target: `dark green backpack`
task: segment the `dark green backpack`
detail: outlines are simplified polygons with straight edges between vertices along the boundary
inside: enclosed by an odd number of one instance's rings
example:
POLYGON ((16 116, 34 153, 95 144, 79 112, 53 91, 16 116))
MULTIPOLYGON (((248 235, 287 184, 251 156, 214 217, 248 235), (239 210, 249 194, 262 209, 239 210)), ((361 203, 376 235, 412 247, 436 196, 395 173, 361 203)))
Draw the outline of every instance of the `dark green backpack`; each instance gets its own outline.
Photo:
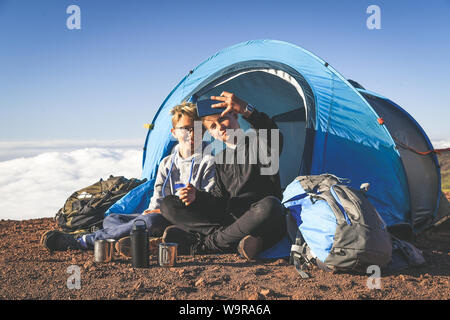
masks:
POLYGON ((63 207, 57 213, 55 219, 58 225, 64 232, 77 233, 92 232, 101 227, 105 212, 116 202, 124 196, 128 192, 146 181, 146 179, 140 180, 133 178, 129 180, 122 176, 113 177, 112 175, 105 181, 101 178, 97 183, 74 192, 66 201, 63 207))

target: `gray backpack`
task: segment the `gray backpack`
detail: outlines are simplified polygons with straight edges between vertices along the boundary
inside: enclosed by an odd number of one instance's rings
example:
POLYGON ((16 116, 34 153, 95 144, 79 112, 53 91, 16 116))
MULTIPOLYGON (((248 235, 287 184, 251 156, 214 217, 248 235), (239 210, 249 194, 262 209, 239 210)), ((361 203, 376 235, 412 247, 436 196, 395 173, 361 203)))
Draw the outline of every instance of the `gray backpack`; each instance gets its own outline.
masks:
POLYGON ((391 260, 392 248, 391 238, 382 219, 375 208, 367 198, 365 193, 370 185, 362 184, 361 191, 345 185, 345 181, 330 174, 299 176, 285 189, 283 203, 289 209, 288 220, 288 232, 293 243, 291 250, 291 261, 296 267, 302 277, 309 277, 304 271, 309 265, 314 264, 327 271, 355 271, 365 273, 369 265, 376 265, 381 268, 386 266, 391 260))

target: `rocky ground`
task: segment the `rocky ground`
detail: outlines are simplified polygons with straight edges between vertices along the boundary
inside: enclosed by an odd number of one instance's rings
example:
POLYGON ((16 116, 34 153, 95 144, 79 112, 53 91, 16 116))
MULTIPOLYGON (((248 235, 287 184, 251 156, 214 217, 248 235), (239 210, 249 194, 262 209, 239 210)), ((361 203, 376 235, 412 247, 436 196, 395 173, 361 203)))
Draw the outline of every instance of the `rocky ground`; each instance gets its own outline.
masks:
POLYGON ((118 260, 110 263, 94 264, 92 251, 70 251, 51 254, 39 246, 40 237, 45 231, 56 228, 53 219, 38 219, 24 221, 0 221, 0 299, 114 299, 215 300, 241 299, 248 300, 277 299, 288 300, 313 299, 449 299, 450 259, 450 231, 449 222, 434 232, 421 236, 415 244, 423 251, 427 261, 427 266, 392 274, 381 274, 381 289, 370 289, 367 285, 370 275, 342 274, 327 273, 320 270, 311 270, 311 279, 301 279, 292 265, 283 259, 263 262, 248 262, 234 254, 195 256, 179 256, 177 267, 165 268, 158 266, 156 257, 152 257, 150 269, 134 269, 128 260, 118 260), (78 269, 80 277, 79 288, 68 289, 76 285, 74 278, 78 269))

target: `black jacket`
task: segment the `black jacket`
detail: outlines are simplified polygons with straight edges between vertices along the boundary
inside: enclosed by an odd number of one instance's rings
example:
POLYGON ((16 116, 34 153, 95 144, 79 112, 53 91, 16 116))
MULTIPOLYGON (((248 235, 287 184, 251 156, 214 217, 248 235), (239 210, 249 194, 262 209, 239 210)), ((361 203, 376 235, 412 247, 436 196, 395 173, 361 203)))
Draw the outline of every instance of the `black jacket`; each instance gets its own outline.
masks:
MULTIPOLYGON (((256 202, 267 196, 274 196, 282 200, 282 192, 280 184, 279 169, 272 175, 261 175, 261 169, 270 165, 263 164, 258 153, 258 145, 265 145, 270 156, 271 129, 278 129, 277 124, 264 113, 254 110, 251 115, 247 120, 253 129, 267 129, 267 139, 263 135, 257 134, 254 140, 246 138, 235 150, 227 148, 216 156, 216 171, 215 175, 216 183, 211 192, 197 191, 196 196, 196 200, 203 205, 207 205, 211 210, 225 212, 229 213, 236 218, 240 217, 250 207, 252 203, 256 202), (245 148, 245 158, 239 159, 236 154, 239 148, 245 148), (234 162, 227 164, 225 161, 228 155, 234 155, 234 162), (256 156, 250 159, 250 155, 256 156)), ((283 136, 279 130, 279 151, 278 158, 282 151, 283 136)))

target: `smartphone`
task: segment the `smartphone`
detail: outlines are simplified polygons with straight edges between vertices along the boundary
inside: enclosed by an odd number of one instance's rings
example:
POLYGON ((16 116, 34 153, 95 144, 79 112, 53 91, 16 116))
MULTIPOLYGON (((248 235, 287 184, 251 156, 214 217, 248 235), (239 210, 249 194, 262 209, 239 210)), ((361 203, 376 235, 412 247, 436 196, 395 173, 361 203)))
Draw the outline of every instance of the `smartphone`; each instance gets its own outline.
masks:
POLYGON ((198 116, 201 117, 217 114, 221 114, 226 108, 212 108, 211 105, 217 104, 223 102, 221 101, 209 99, 204 99, 206 100, 201 100, 196 102, 198 116))

